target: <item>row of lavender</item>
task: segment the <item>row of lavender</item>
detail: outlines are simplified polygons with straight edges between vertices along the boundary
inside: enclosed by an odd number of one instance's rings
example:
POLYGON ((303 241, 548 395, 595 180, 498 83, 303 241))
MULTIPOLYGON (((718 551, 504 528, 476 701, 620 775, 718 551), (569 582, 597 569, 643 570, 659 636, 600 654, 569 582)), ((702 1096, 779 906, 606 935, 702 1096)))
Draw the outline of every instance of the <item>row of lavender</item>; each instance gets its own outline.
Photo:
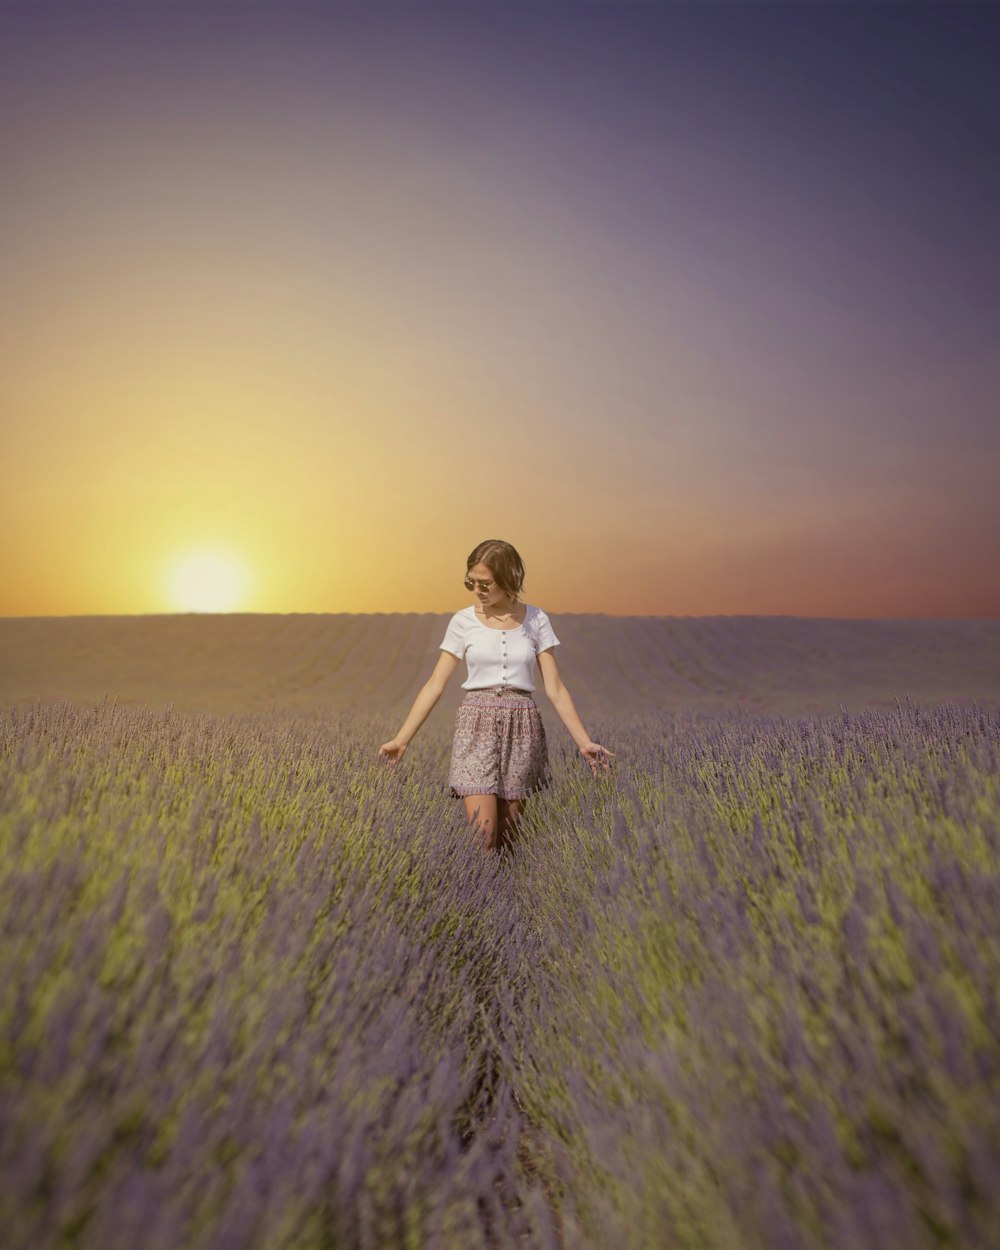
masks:
POLYGON ((707 1247, 970 1250, 1000 1245, 1000 714, 946 705, 930 710, 909 705, 828 719, 651 721, 618 734, 621 784, 598 810, 582 791, 546 811, 524 866, 524 891, 552 926, 544 947, 558 957, 535 973, 535 1015, 524 1018, 512 1046, 521 1095, 530 1115, 546 1128, 581 1230, 602 1230, 596 1245, 707 1247))
POLYGON ((537 1182, 518 1176, 519 1114, 494 1059, 495 984, 520 985, 521 907, 508 866, 476 853, 430 780, 440 759, 405 778, 375 762, 374 737, 345 722, 231 721, 65 704, 18 713, 3 724, 0 1024, 0 1221, 6 1247, 113 1247, 402 1246, 513 1244, 527 1225, 541 1239, 553 1221, 537 1182))
POLYGON ((481 856, 468 837, 460 805, 445 796, 448 725, 433 721, 398 769, 374 757, 386 727, 357 715, 202 716, 64 703, 9 711, 0 732, 0 1224, 10 1247, 546 1247, 988 1246, 1000 1213, 991 1178, 1000 1173, 1000 715, 977 708, 902 708, 822 721, 655 715, 590 727, 618 751, 615 774, 596 780, 562 742, 553 745, 555 786, 532 802, 514 861, 481 856))

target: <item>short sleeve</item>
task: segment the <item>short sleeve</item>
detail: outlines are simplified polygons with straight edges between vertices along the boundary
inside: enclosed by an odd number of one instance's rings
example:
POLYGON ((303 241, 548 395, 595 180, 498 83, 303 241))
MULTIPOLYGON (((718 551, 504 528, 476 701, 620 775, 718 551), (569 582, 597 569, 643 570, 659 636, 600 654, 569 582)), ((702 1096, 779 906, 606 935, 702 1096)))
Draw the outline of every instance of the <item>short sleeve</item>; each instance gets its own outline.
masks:
POLYGON ((466 647, 466 632, 459 612, 452 616, 439 649, 447 651, 460 659, 464 658, 466 647))
POLYGON ((560 644, 548 616, 543 610, 539 609, 537 614, 536 627, 538 643, 537 649, 539 653, 560 644))

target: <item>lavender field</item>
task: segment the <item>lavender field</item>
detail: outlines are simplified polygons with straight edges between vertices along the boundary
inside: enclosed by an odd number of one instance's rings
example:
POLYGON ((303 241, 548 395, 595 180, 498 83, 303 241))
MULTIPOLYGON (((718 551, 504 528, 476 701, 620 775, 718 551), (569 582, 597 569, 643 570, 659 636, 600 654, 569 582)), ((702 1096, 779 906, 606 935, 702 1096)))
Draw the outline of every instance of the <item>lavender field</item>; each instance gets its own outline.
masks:
MULTIPOLYGON (((225 714, 290 709, 367 709, 385 712, 389 721, 406 709, 433 665, 450 614, 319 615, 315 614, 115 617, 0 618, 0 704, 5 705, 69 700, 97 703, 107 694, 109 701, 225 714)), ((756 713, 822 714, 846 707, 894 706, 897 699, 933 704, 944 701, 1000 703, 1000 620, 831 620, 787 617, 620 617, 556 614, 560 669, 582 707, 612 714, 689 708, 756 713)), ((460 678, 455 679, 441 706, 457 707, 460 678)))
POLYGON ((434 618, 265 618, 0 621, 0 1225, 3 1247, 404 1248, 564 1247, 625 1250, 1000 1247, 1000 622, 838 622, 565 618, 560 664, 591 733, 617 752, 614 772, 594 779, 545 705, 555 784, 531 802, 513 858, 483 857, 469 839, 461 806, 444 791, 456 685, 397 769, 375 755, 433 661, 440 619, 434 618))

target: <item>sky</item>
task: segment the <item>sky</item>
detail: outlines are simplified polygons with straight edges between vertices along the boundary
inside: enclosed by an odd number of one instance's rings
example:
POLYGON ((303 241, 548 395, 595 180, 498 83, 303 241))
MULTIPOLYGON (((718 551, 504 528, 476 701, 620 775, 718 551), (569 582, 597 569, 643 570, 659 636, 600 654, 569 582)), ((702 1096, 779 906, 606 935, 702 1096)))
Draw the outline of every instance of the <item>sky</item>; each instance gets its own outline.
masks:
POLYGON ((994 71, 1000 7, 961 3, 601 3, 594 0, 466 0, 460 3, 8 3, 0 8, 0 616, 206 612, 451 612, 464 605, 466 554, 487 537, 513 542, 528 568, 524 597, 551 612, 671 615, 768 614, 838 617, 1000 617, 1000 248, 1000 79, 994 71))

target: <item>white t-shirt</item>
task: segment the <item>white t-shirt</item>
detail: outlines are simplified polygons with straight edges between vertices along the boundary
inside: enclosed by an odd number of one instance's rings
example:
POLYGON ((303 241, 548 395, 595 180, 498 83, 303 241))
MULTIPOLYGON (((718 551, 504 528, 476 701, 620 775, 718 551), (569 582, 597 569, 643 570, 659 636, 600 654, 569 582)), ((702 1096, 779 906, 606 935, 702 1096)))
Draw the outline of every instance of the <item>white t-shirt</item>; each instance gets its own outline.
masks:
POLYGON ((496 629, 482 624, 476 616, 474 605, 455 613, 452 617, 440 648, 468 662, 468 677, 461 687, 467 690, 501 686, 530 691, 535 689, 533 678, 536 658, 539 653, 560 644, 545 611, 528 604, 522 625, 508 629, 496 629))

